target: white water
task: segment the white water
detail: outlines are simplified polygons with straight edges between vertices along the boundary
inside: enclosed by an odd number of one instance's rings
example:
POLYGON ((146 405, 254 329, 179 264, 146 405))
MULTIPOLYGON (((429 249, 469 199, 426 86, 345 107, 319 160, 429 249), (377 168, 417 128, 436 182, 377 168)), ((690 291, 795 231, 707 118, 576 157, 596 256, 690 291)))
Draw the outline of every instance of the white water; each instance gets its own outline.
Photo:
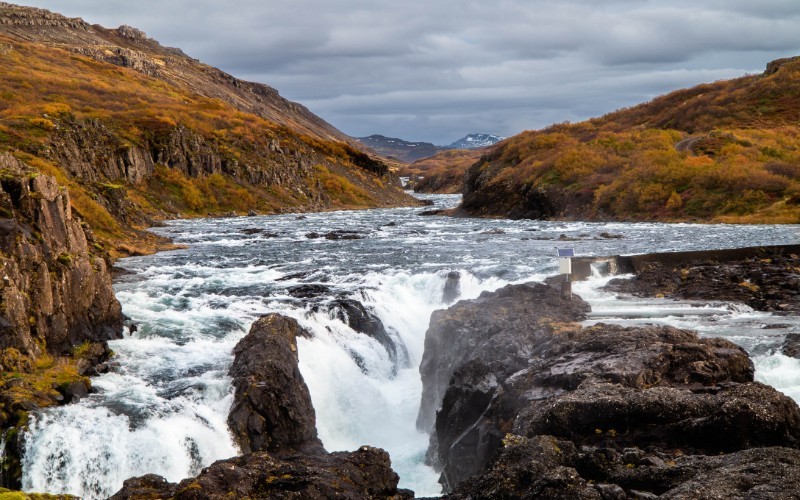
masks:
MULTIPOLYGON (((92 381, 97 392, 74 405, 36 413, 26 440, 23 481, 25 490, 72 494, 92 498, 105 498, 119 489, 126 478, 153 472, 175 482, 196 474, 203 466, 238 453, 225 426, 232 397, 228 372, 233 347, 259 315, 275 311, 294 317, 314 335, 312 339, 299 339, 300 368, 312 395, 320 437, 328 450, 353 450, 366 443, 388 449, 403 487, 414 489, 419 497, 440 493, 436 472, 422 464, 429 438, 414 428, 421 390, 418 368, 430 315, 441 303, 443 285, 448 271, 460 271, 462 299, 512 283, 541 279, 556 271, 553 247, 570 245, 581 255, 604 255, 658 251, 787 243, 800 241, 799 227, 701 225, 553 223, 532 221, 472 220, 417 216, 418 208, 318 214, 192 221, 175 221, 157 231, 189 245, 189 249, 123 260, 120 265, 133 273, 119 277, 115 286, 125 313, 139 326, 138 332, 112 344, 119 367, 92 381), (409 357, 394 368, 385 349, 376 341, 349 328, 331 314, 328 305, 335 298, 357 299, 376 315, 409 357), (305 238, 306 233, 336 229, 359 231, 365 239, 337 241, 305 238), (320 285, 328 288, 309 299, 293 297, 291 288, 298 285, 320 285), (279 234, 277 238, 240 232, 251 227, 279 234), (601 232, 622 233, 623 239, 601 239, 601 232), (578 241, 559 242, 561 234, 578 241)), ((660 322, 699 330, 705 334, 726 336, 753 352, 759 378, 797 397, 800 365, 774 353, 785 332, 800 330, 796 322, 779 329, 763 330, 762 325, 788 322, 735 305, 619 300, 597 288, 606 280, 599 277, 575 287, 594 307, 593 321, 631 323, 660 322)), ((457 203, 456 197, 432 197, 441 206, 457 203)))

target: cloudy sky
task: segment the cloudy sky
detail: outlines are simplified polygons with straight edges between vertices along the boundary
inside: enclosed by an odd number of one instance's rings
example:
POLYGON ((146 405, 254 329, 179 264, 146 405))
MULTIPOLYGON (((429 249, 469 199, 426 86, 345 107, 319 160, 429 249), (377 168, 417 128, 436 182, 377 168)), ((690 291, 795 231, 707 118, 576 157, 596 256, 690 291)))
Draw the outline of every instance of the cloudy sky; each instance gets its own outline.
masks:
POLYGON ((457 0, 139 0, 27 0, 20 3, 42 7, 109 27, 127 24, 140 28, 165 45, 179 47, 192 56, 244 79, 266 83, 278 89, 283 96, 300 102, 350 136, 379 134, 446 145, 472 131, 508 135, 562 121, 577 121, 641 102, 673 89, 762 71, 768 60, 800 54, 800 0, 457 0))

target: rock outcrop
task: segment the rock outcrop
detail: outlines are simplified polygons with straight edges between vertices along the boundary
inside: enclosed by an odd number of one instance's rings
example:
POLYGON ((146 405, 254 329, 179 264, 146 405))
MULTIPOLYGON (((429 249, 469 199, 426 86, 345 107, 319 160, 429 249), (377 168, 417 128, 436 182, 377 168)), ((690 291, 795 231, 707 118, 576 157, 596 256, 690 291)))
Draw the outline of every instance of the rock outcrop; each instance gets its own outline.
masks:
POLYGON ((237 344, 233 351, 235 359, 229 371, 235 390, 234 402, 229 413, 228 424, 237 443, 244 454, 259 451, 277 451, 311 445, 322 446, 317 436, 315 413, 309 391, 299 370, 296 340, 298 336, 310 338, 311 334, 297 324, 296 320, 277 314, 270 314, 259 319, 252 325, 250 333, 237 344))
POLYGON ((235 360, 229 372, 234 379, 235 393, 229 421, 234 436, 245 454, 241 456, 219 461, 202 470, 198 476, 173 484, 153 474, 127 480, 112 499, 165 498, 188 499, 225 498, 282 498, 311 499, 345 498, 356 499, 412 499, 414 493, 396 488, 400 477, 392 470, 388 453, 380 449, 364 446, 353 452, 326 453, 317 437, 314 412, 308 391, 297 365, 297 336, 310 336, 296 321, 278 314, 271 314, 256 320, 247 336, 238 343, 234 350, 235 360))
POLYGON ((0 249, 2 253, 2 315, 0 319, 0 348, 17 350, 21 354, 35 358, 46 352, 55 355, 67 354, 75 347, 87 342, 101 342, 120 337, 122 329, 121 308, 113 293, 109 264, 102 253, 92 246, 93 235, 72 212, 67 192, 52 178, 28 168, 8 154, 0 154, 0 249))
POLYGON ((19 487, 20 473, 18 431, 10 428, 24 423, 27 412, 44 407, 69 403, 87 395, 90 385, 87 375, 96 374, 98 367, 111 354, 106 341, 121 337, 123 321, 120 305, 113 293, 108 256, 94 243, 92 233, 72 211, 68 194, 52 177, 43 175, 21 163, 8 153, 0 153, 0 369, 5 375, 0 383, 0 426, 4 434, 4 448, 0 454, 4 485, 19 487))
MULTIPOLYGON (((769 386, 753 382, 753 365, 745 351, 725 339, 701 339, 692 331, 652 326, 629 328, 600 324, 585 328, 578 324, 587 308, 581 299, 561 300, 559 290, 545 285, 520 285, 481 295, 477 301, 463 301, 433 317, 425 341, 439 353, 448 342, 456 357, 443 354, 429 358, 423 374, 423 395, 441 394, 430 450, 434 464, 442 470, 441 484, 457 498, 569 497, 574 498, 639 498, 668 493, 678 497, 698 482, 705 472, 714 471, 721 492, 773 491, 779 483, 779 470, 800 465, 800 409, 794 401, 769 386), (774 453, 776 462, 786 463, 772 472, 757 461, 774 453), (747 484, 741 479, 750 466, 756 467, 747 484), (450 374, 443 390, 442 377, 450 374)), ((439 403, 423 397, 423 408, 439 403)))
POLYGON ((605 289, 611 291, 651 297, 662 296, 667 298, 742 302, 757 310, 793 312, 800 311, 800 257, 794 253, 783 252, 781 247, 767 247, 751 258, 724 261, 698 260, 674 264, 658 262, 644 263, 632 279, 615 279, 609 282, 605 289))

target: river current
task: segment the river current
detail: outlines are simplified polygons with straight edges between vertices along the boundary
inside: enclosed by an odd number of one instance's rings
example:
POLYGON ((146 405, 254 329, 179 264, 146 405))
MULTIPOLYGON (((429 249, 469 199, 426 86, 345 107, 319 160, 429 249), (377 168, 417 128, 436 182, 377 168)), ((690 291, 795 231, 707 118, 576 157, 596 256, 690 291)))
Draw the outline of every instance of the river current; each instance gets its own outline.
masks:
MULTIPOLYGON (((448 272, 460 273, 460 298, 473 298, 507 284, 539 280, 556 273, 555 247, 574 247, 576 255, 607 255, 800 243, 800 226, 748 226, 683 224, 554 222, 464 219, 419 215, 417 208, 175 221, 154 230, 189 248, 118 261, 118 266, 129 271, 116 279, 115 289, 124 311, 138 328, 110 344, 116 354, 113 371, 93 379, 94 393, 76 404, 42 411, 32 417, 24 448, 23 489, 103 499, 117 491, 127 477, 156 472, 174 482, 196 474, 213 461, 238 454, 225 423, 233 396, 227 371, 232 361, 231 350, 258 316, 277 311, 295 318, 314 335, 311 339, 298 339, 300 368, 312 395, 320 438, 328 451, 355 450, 363 443, 388 449, 402 486, 415 490, 418 496, 440 494, 436 473, 422 463, 429 438, 414 427, 422 389, 418 371, 426 329, 433 310, 444 307, 441 296, 448 272), (381 320, 402 354, 394 363, 381 343, 350 329, 329 306, 334 299, 356 299, 381 320), (333 232, 356 239, 313 237, 333 232)), ((602 321, 626 324, 663 323, 699 330, 703 335, 724 336, 748 349, 756 365, 756 378, 800 400, 800 362, 775 351, 788 331, 800 332, 799 319, 757 312, 741 304, 621 299, 599 289, 608 278, 597 277, 575 285, 574 291, 589 301, 594 311, 588 323, 602 321)), ((425 195, 440 208, 456 206, 459 196, 425 195)))

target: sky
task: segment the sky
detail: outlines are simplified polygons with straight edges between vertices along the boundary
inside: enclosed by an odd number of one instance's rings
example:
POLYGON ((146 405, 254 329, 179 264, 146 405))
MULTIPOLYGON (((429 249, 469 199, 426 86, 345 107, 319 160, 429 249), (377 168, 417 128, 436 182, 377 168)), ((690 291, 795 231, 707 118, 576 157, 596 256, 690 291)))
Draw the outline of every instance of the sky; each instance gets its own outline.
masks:
POLYGON ((301 103, 344 132, 355 137, 376 134, 447 145, 469 133, 489 133, 507 136, 559 122, 578 121, 649 100, 671 90, 763 71, 767 61, 800 54, 800 0, 389 0, 48 0, 20 0, 25 5, 41 7, 108 27, 133 25, 167 46, 179 47, 189 55, 243 79, 265 83, 277 89, 284 97, 301 103))

